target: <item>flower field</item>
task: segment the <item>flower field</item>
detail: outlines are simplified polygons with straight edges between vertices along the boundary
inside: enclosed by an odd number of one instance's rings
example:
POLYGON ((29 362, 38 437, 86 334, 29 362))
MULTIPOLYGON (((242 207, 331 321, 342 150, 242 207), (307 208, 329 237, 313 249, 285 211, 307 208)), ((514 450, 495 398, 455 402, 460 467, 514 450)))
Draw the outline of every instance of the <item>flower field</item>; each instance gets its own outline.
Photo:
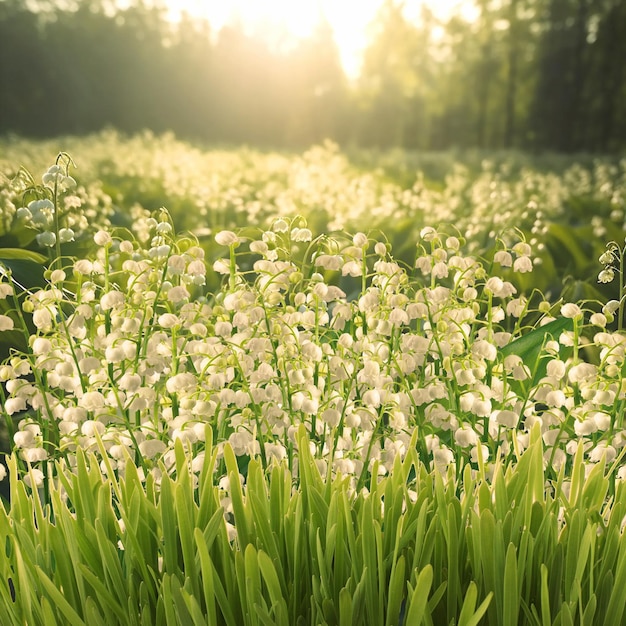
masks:
POLYGON ((626 217, 626 161, 519 155, 346 154, 330 143, 297 155, 237 150, 201 150, 167 137, 102 135, 53 143, 4 140, 0 168, 0 396, 11 496, 0 510, 0 544, 7 546, 0 567, 0 606, 10 624, 397 624, 621 624, 626 620, 625 458, 624 228, 626 217))

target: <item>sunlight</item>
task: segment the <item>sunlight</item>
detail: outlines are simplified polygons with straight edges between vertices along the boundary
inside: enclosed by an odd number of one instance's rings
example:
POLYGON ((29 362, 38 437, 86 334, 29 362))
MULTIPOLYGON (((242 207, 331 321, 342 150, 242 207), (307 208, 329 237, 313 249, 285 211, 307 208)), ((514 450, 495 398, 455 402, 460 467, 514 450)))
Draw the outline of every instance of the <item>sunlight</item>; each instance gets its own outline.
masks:
MULTIPOLYGON (((254 29, 278 27, 295 38, 302 38, 310 35, 317 24, 325 18, 332 28, 343 66, 348 76, 355 77, 359 71, 362 54, 367 44, 367 29, 375 18, 383 0, 284 0, 229 0, 219 3, 202 0, 165 0, 173 19, 177 19, 183 11, 191 15, 207 19, 216 30, 235 19, 254 29)), ((457 9, 465 19, 472 20, 475 16, 475 4, 473 0, 405 0, 405 13, 410 20, 418 19, 423 6, 427 5, 438 18, 445 18, 457 9)))

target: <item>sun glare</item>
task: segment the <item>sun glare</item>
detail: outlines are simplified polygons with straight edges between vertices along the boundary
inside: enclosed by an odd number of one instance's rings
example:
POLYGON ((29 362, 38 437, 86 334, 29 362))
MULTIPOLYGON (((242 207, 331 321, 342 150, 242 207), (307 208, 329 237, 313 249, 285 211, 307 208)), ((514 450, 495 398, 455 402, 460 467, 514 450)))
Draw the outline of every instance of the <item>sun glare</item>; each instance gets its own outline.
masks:
MULTIPOLYGON (((361 55, 367 44, 367 30, 384 0, 225 0, 219 3, 206 0, 165 0, 174 20, 183 12, 207 19, 217 29, 234 20, 238 20, 248 27, 258 30, 267 27, 278 27, 296 38, 308 37, 321 19, 326 19, 332 28, 343 66, 348 76, 356 76, 359 70, 361 55)), ((406 0, 405 8, 408 18, 418 18, 422 5, 427 4, 437 16, 444 17, 457 8, 466 19, 471 19, 475 5, 473 0, 406 0)))

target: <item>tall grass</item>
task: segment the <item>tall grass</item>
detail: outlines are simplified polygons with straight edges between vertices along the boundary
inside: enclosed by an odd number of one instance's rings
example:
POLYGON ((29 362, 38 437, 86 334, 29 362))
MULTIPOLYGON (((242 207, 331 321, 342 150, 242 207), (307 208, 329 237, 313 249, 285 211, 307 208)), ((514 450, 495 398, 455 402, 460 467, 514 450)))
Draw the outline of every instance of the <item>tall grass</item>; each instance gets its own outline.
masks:
POLYGON ((402 462, 397 457, 391 474, 358 493, 353 492, 346 477, 321 477, 308 450, 304 428, 300 428, 301 470, 297 479, 283 464, 264 472, 258 460, 249 461, 246 484, 240 485, 237 459, 228 445, 225 450, 234 532, 227 522, 213 469, 217 456, 208 432, 208 460, 197 475, 179 442, 176 447, 176 475, 143 481, 129 458, 124 479, 104 475, 95 457, 79 452, 76 469, 60 472, 47 507, 18 477, 14 459, 10 463, 12 476, 11 507, 0 509, 0 538, 6 554, 0 563, 0 594, 5 624, 144 624, 232 624, 382 624, 618 624, 624 619, 626 550, 622 527, 626 506, 621 482, 613 498, 605 499, 611 478, 602 462, 584 482, 581 453, 576 456, 573 487, 565 494, 562 476, 547 485, 543 467, 543 443, 536 425, 530 446, 516 462, 498 467, 490 481, 465 467, 460 481, 425 467, 413 447, 402 462))

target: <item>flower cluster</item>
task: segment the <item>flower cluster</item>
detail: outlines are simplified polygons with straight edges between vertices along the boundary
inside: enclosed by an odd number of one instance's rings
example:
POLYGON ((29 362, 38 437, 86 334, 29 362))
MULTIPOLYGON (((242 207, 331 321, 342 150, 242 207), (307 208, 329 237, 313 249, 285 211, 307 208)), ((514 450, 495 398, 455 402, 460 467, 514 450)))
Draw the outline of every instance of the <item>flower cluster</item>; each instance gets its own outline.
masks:
POLYGON ((516 458, 528 445, 530 429, 538 422, 547 448, 545 464, 557 474, 582 444, 587 464, 616 459, 626 447, 623 419, 626 390, 622 375, 626 337, 606 329, 609 311, 594 313, 587 322, 587 311, 573 302, 556 306, 517 293, 515 286, 497 272, 513 264, 513 272, 531 272, 531 246, 520 240, 500 252, 492 265, 463 251, 463 240, 431 228, 422 229, 412 268, 396 261, 388 244, 362 232, 314 236, 303 220, 279 218, 255 235, 225 231, 215 234, 215 243, 227 255, 212 262, 213 271, 226 276, 222 289, 214 294, 203 293, 208 270, 204 252, 193 237, 177 237, 165 211, 144 222, 145 243, 101 229, 94 236, 94 253, 50 274, 47 286, 28 292, 20 302, 8 275, 0 282, 0 296, 15 303, 11 314, 0 317, 0 330, 9 330, 26 314, 33 323, 26 351, 14 351, 0 369, 3 417, 14 426, 12 438, 24 466, 40 470, 32 475, 43 481, 50 460, 61 458, 71 465, 78 447, 107 457, 104 465, 123 475, 128 458, 156 477, 175 468, 174 443, 180 439, 200 468, 208 428, 220 452, 227 441, 239 457, 259 457, 265 467, 284 462, 297 474, 298 456, 297 430, 305 424, 320 471, 350 475, 355 487, 388 472, 414 441, 422 459, 445 474, 468 464, 487 474, 495 463, 516 458))

